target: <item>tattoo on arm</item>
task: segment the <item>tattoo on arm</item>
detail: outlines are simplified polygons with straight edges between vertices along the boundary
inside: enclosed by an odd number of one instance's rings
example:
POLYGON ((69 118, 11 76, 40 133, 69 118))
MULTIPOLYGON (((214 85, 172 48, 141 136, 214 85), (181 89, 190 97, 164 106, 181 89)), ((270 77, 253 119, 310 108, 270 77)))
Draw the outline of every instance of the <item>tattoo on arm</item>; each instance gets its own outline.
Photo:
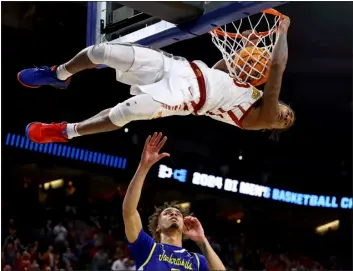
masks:
POLYGON ((272 56, 272 64, 279 64, 286 65, 288 56, 288 48, 287 37, 287 33, 281 33, 279 36, 273 51, 272 56))
POLYGON ((282 76, 286 66, 288 55, 288 48, 286 34, 279 35, 279 37, 274 49, 272 57, 272 62, 267 83, 265 86, 264 96, 270 96, 275 95, 278 101, 279 94, 281 87, 282 76))
POLYGON ((270 122, 274 121, 277 117, 278 113, 278 104, 282 81, 282 77, 286 66, 288 56, 288 52, 287 37, 286 33, 281 33, 274 48, 272 56, 272 61, 270 69, 268 78, 264 90, 264 94, 262 106, 261 111, 261 117, 265 120, 270 122))

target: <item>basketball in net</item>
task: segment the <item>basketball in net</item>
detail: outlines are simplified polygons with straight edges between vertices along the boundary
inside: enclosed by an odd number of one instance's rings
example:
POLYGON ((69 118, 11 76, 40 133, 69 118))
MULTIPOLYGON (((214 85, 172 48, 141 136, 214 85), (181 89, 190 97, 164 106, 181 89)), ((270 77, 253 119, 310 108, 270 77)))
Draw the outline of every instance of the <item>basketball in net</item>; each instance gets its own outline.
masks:
POLYGON ((252 15, 246 18, 215 29, 211 31, 212 41, 221 52, 229 72, 230 76, 234 78, 241 83, 249 83, 254 86, 260 85, 266 82, 268 76, 271 63, 271 56, 273 48, 276 42, 276 29, 284 15, 273 9, 268 9, 257 15, 252 15))
POLYGON ((249 83, 254 86, 258 86, 266 82, 268 75, 269 71, 269 67, 271 63, 270 60, 270 55, 263 48, 259 48, 254 46, 250 46, 240 50, 234 59, 233 64, 236 70, 237 75, 240 79, 240 81, 249 83))

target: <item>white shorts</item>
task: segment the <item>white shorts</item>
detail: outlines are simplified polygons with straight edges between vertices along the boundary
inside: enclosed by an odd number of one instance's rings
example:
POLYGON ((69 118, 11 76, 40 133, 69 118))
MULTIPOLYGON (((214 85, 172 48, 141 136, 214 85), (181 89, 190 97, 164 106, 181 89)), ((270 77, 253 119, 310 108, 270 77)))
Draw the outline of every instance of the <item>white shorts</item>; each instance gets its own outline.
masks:
POLYGON ((131 85, 130 93, 135 96, 119 104, 112 109, 109 115, 112 122, 116 125, 120 127, 131 121, 151 119, 176 115, 183 116, 193 114, 193 106, 190 106, 191 101, 198 102, 200 94, 198 82, 195 74, 188 61, 181 57, 177 57, 155 49, 134 45, 124 45, 133 47, 134 55, 131 67, 125 71, 121 71, 121 60, 117 59, 115 60, 110 57, 118 54, 113 50, 121 50, 121 44, 117 44, 117 47, 112 46, 110 49, 111 55, 106 56, 109 60, 109 67, 116 69, 117 81, 131 85), (189 103, 189 107, 184 105, 189 103))
MULTIPOLYGON (((116 69, 116 79, 120 82, 131 85, 131 89, 130 94, 137 95, 144 93, 151 95, 157 101, 172 106, 183 104, 185 102, 196 101, 199 97, 199 88, 196 76, 189 63, 185 58, 174 56, 165 52, 137 45, 124 45, 133 47, 134 53, 133 63, 130 68, 126 71, 119 70, 119 63, 115 64, 113 59, 110 60, 110 67, 116 69)), ((119 43, 114 49, 114 43, 110 51, 122 49, 119 43)), ((114 52, 111 52, 111 56, 114 56, 114 52)))

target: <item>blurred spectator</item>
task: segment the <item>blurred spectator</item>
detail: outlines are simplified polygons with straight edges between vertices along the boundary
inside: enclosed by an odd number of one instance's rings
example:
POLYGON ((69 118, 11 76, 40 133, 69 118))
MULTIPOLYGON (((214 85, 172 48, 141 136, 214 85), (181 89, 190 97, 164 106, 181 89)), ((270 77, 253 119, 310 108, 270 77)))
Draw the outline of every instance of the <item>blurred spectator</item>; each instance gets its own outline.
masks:
POLYGON ((79 242, 79 233, 76 229, 75 231, 74 222, 70 221, 68 223, 68 227, 67 240, 68 244, 67 247, 76 247, 76 246, 79 242))
POLYGON ((17 238, 17 231, 15 225, 14 219, 9 219, 8 232, 6 232, 6 237, 4 241, 4 246, 6 246, 9 242, 14 243, 17 238))
POLYGON ((122 249, 118 248, 116 252, 116 254, 114 258, 116 259, 113 263, 111 267, 111 270, 113 271, 132 270, 136 270, 136 267, 133 261, 126 257, 124 257, 124 253, 122 249))
POLYGON ((33 260, 33 261, 30 265, 28 269, 28 271, 40 271, 40 268, 38 262, 37 264, 37 260, 33 260))
POLYGON ((71 267, 70 263, 61 253, 57 253, 56 255, 55 253, 55 260, 54 267, 54 271, 64 270, 69 271, 71 271, 71 267))
POLYGON ((108 254, 105 252, 103 248, 100 248, 96 253, 93 258, 92 265, 93 265, 93 269, 94 271, 103 270, 108 270, 109 268, 108 264, 109 264, 108 258, 108 254))
POLYGON ((54 268, 55 261, 53 251, 53 246, 49 246, 46 252, 41 256, 41 254, 39 254, 39 257, 42 262, 42 268, 40 269, 45 270, 49 268, 54 268))
POLYGON ((133 271, 131 270, 136 270, 136 267, 134 261, 130 259, 126 259, 126 269, 124 270, 129 270, 133 271))
POLYGON ((113 255, 115 251, 116 247, 116 242, 114 236, 113 238, 112 230, 109 229, 107 234, 104 238, 103 241, 103 245, 107 250, 109 254, 109 255, 113 255))
POLYGON ((15 267, 16 265, 17 260, 16 259, 17 255, 17 251, 16 246, 13 242, 9 241, 8 241, 2 253, 2 261, 4 265, 7 265, 11 267, 15 267))
POLYGON ((52 221, 47 219, 46 224, 42 229, 41 227, 40 234, 39 251, 42 251, 47 249, 48 247, 49 246, 53 244, 53 236, 52 225, 52 221))
POLYGON ((58 225, 55 226, 53 232, 55 239, 55 249, 62 253, 64 252, 66 248, 67 234, 67 229, 63 226, 62 222, 59 222, 58 225))
POLYGON ((117 271, 132 270, 136 270, 136 265, 135 267, 134 261, 127 258, 123 258, 125 259, 115 261, 112 266, 111 269, 113 271, 117 271))
POLYGON ((70 247, 69 246, 66 250, 66 251, 63 255, 65 259, 71 262, 72 261, 78 261, 78 259, 72 251, 70 247))
POLYGON ((52 235, 52 222, 51 220, 47 220, 46 225, 43 229, 43 233, 50 236, 52 235))
POLYGON ((18 265, 19 270, 28 270, 31 265, 31 255, 26 251, 24 251, 20 257, 18 265))
POLYGON ((39 247, 38 241, 35 241, 33 245, 33 246, 30 247, 29 252, 31 256, 32 259, 36 259, 37 261, 38 257, 38 253, 39 247))
POLYGON ((112 265, 111 270, 117 271, 120 270, 126 270, 125 262, 126 258, 124 258, 124 253, 122 249, 118 248, 117 247, 114 257, 115 260, 112 265))

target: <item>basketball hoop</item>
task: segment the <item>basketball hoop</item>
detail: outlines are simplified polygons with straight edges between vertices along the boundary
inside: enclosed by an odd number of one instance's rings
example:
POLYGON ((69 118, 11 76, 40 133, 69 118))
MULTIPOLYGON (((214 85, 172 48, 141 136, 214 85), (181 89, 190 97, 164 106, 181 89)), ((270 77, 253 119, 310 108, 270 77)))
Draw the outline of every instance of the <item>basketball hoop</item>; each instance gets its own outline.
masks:
POLYGON ((266 82, 270 64, 272 51, 276 41, 276 30, 284 15, 273 9, 268 9, 259 14, 249 16, 245 19, 240 20, 215 29, 209 32, 212 37, 212 41, 221 52, 228 69, 230 76, 241 82, 248 82, 255 86, 266 82), (249 30, 246 36, 242 34, 244 30, 249 30))

